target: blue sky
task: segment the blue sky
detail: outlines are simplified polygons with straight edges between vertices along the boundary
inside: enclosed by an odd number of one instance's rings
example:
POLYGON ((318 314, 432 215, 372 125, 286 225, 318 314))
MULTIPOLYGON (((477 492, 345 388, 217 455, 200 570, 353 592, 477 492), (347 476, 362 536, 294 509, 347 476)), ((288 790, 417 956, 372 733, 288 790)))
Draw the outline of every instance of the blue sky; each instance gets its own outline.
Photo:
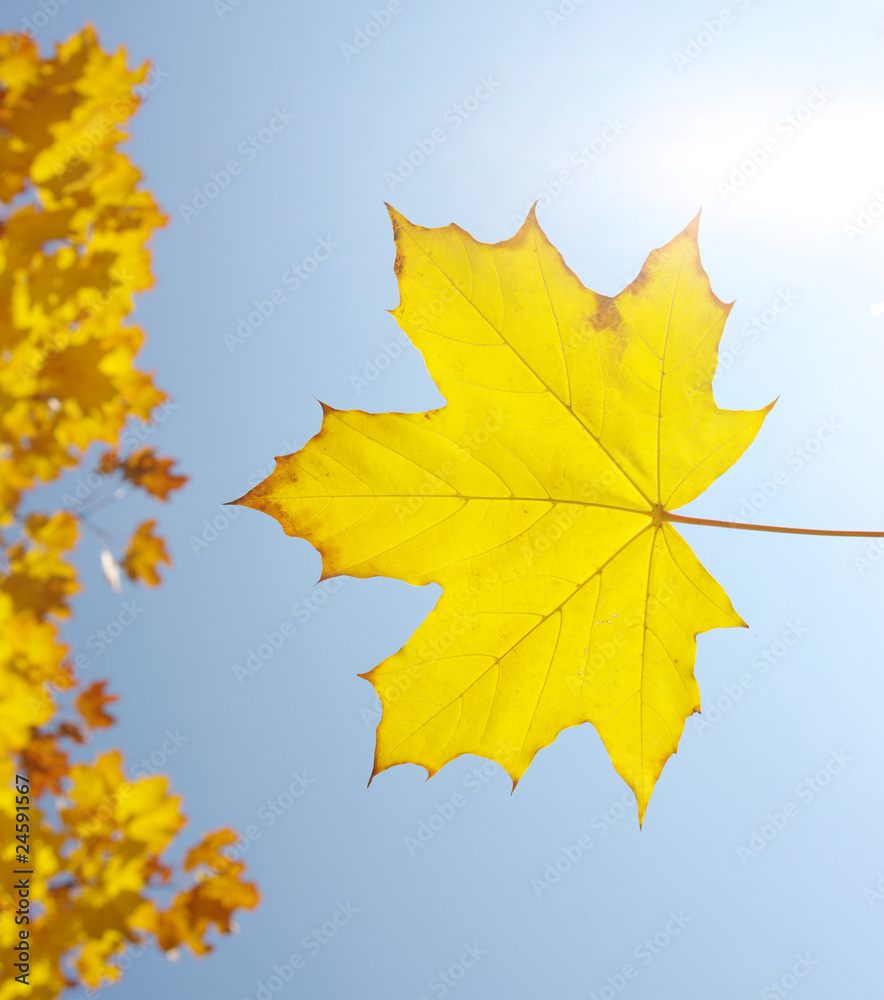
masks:
MULTIPOLYGON (((260 513, 220 505, 242 494, 319 429, 321 400, 340 408, 423 410, 442 404, 417 351, 396 341, 394 251, 385 199, 421 226, 459 224, 482 241, 507 239, 536 198, 541 226, 588 287, 613 295, 702 208, 700 248, 716 294, 736 303, 724 335, 715 396, 722 407, 754 408, 780 397, 753 447, 684 514, 816 527, 883 529, 881 427, 884 217, 884 4, 682 0, 665 4, 521 0, 480 4, 157 0, 148 6, 85 0, 6 0, 0 24, 15 30, 29 17, 43 48, 93 21, 106 48, 125 44, 134 62, 153 61, 148 99, 133 123, 130 151, 171 220, 154 238, 156 289, 139 301, 137 318, 150 335, 143 357, 174 401, 148 438, 193 478, 160 514, 176 563, 162 588, 114 596, 100 577, 97 541, 81 547, 85 588, 65 635, 122 697, 118 726, 93 746, 121 745, 132 768, 153 755, 184 797, 190 837, 227 823, 248 834, 241 847, 265 900, 209 958, 171 963, 156 952, 130 956, 124 980, 107 995, 265 999, 269 996, 416 1000, 421 997, 714 998, 870 996, 881 977, 884 804, 880 608, 884 593, 884 550, 861 540, 797 537, 685 527, 684 535, 752 628, 701 635, 696 666, 705 713, 688 721, 678 755, 666 765, 640 833, 631 799, 591 726, 569 729, 537 757, 516 791, 498 766, 461 757, 429 781, 411 764, 369 779, 379 704, 362 674, 402 645, 434 604, 439 591, 385 579, 318 581, 319 554, 260 513), (123 598, 139 611, 110 646, 95 637, 121 614, 123 598)), ((150 507, 130 496, 100 513, 101 526, 121 537, 150 507)))

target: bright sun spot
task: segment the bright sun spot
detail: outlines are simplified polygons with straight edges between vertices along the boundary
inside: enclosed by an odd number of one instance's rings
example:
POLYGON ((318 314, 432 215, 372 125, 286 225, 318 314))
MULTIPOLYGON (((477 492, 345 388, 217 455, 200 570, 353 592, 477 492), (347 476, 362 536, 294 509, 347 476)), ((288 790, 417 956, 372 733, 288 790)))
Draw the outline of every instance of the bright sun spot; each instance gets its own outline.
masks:
POLYGON ((884 130, 884 108, 843 104, 823 88, 814 88, 803 102, 780 114, 745 113, 708 116, 687 124, 681 136, 658 145, 661 172, 676 174, 672 189, 733 217, 788 220, 792 224, 811 227, 854 224, 859 213, 873 206, 873 214, 884 213, 884 181, 879 168, 884 130))

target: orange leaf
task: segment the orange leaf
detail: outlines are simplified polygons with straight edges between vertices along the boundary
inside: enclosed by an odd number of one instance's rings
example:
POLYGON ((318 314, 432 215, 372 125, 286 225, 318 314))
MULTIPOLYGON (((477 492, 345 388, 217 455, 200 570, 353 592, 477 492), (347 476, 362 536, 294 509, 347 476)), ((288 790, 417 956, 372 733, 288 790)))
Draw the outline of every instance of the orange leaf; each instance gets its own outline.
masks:
POLYGON ((139 525, 131 540, 121 564, 132 581, 141 580, 152 587, 160 583, 160 578, 157 572, 157 566, 161 562, 171 566, 171 561, 163 539, 152 533, 157 521, 149 520, 139 525))
POLYGON ((32 794, 37 798, 47 790, 57 795, 61 792, 61 779, 67 776, 69 768, 69 760, 65 751, 59 748, 55 735, 35 736, 22 751, 22 763, 31 781, 32 794))
POLYGON ((94 682, 76 698, 75 704, 78 711, 88 725, 93 728, 102 728, 110 726, 117 720, 105 711, 105 706, 119 700, 119 695, 104 693, 107 681, 103 680, 94 682))
POLYGON ((164 501, 168 499, 168 493, 183 486, 189 477, 171 474, 171 467, 176 463, 174 459, 156 457, 153 448, 145 447, 135 452, 120 464, 125 478, 134 485, 142 487, 150 494, 164 501))
POLYGON ((184 863, 184 869, 190 871, 202 863, 217 871, 225 869, 230 863, 228 859, 220 853, 220 849, 227 845, 236 843, 238 839, 237 833, 228 828, 224 828, 205 835, 202 841, 187 853, 184 863))
POLYGON ((104 476, 112 474, 118 467, 120 463, 117 455, 115 451, 108 451, 101 455, 96 466, 96 473, 104 476))

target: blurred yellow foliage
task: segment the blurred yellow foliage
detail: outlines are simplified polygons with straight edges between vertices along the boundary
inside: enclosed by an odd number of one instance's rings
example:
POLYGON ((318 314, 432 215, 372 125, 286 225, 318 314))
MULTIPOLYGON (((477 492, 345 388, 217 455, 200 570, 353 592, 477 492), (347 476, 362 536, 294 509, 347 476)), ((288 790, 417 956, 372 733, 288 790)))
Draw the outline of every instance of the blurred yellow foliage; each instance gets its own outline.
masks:
MULTIPOLYGON (((106 753, 89 762, 70 762, 68 750, 87 741, 89 730, 113 724, 104 707, 117 699, 98 681, 83 689, 58 627, 80 585, 71 558, 84 519, 74 511, 20 514, 32 491, 78 465, 94 442, 110 445, 96 472, 113 475, 163 501, 187 479, 171 473, 172 461, 143 448, 124 458, 117 453, 128 420, 146 421, 167 396, 134 364, 145 334, 128 323, 135 295, 152 287, 148 238, 166 221, 128 157, 117 149, 149 68, 127 69, 125 50, 105 54, 90 27, 58 46, 54 57, 42 59, 32 39, 22 34, 0 35, 0 530, 0 866, 8 873, 24 864, 31 871, 26 925, 7 877, 0 888, 0 1000, 20 996, 46 1000, 79 983, 93 988, 120 976, 114 960, 129 944, 153 938, 167 952, 186 944, 198 955, 209 950, 208 931, 230 932, 233 910, 258 905, 257 889, 241 879, 243 864, 229 862, 218 851, 238 838, 231 830, 214 831, 191 849, 179 871, 161 859, 186 821, 163 775, 127 781, 120 752, 106 753), (17 981, 13 947, 23 926, 30 932, 28 985, 17 981), (28 832, 23 840, 16 802, 16 775, 28 776, 28 832), (69 706, 76 708, 75 722, 58 717, 69 706)), ((134 533, 121 562, 131 580, 157 585, 156 564, 171 561, 153 521, 144 521, 134 533)))

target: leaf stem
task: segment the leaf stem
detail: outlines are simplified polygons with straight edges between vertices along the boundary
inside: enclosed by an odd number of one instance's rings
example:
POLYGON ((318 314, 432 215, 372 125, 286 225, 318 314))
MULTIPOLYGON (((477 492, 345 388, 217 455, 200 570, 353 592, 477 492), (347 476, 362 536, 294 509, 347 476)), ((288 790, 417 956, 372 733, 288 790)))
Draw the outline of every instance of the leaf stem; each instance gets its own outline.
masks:
POLYGON ((744 530, 810 535, 856 537, 884 537, 884 531, 858 531, 814 529, 752 524, 719 520, 690 517, 663 511, 661 520, 681 523, 712 526, 744 530))

